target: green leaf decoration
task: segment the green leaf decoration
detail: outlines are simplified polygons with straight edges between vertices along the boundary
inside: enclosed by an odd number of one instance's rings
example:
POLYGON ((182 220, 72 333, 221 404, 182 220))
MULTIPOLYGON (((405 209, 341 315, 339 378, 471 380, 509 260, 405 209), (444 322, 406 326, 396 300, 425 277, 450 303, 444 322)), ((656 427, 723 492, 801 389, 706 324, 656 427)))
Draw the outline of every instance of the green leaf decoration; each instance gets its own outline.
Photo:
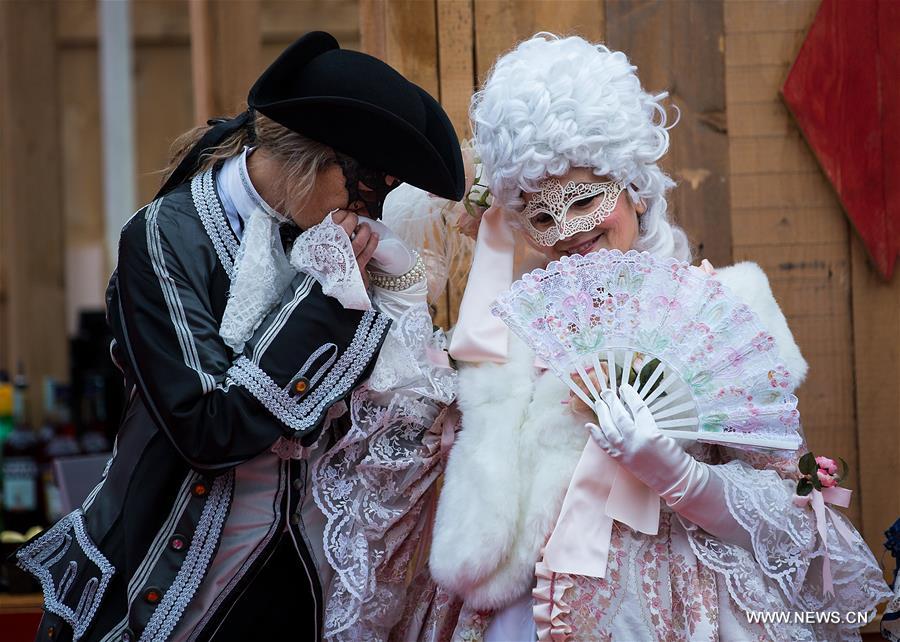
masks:
POLYGON ((842 458, 838 457, 840 464, 841 464, 839 470, 837 478, 838 482, 843 481, 846 477, 849 471, 849 467, 846 461, 842 458))
POLYGON ((802 474, 813 476, 812 477, 817 479, 816 473, 818 469, 814 454, 812 452, 808 452, 799 459, 798 468, 802 474))
POLYGON ((798 482, 796 494, 800 496, 806 496, 810 494, 814 487, 812 483, 807 479, 802 479, 798 482))
MULTIPOLYGON (((646 383, 651 377, 660 363, 659 359, 655 358, 645 363, 640 372, 638 378, 640 382, 640 387, 642 390, 646 383)), ((654 391, 662 382, 664 378, 662 375, 651 387, 646 394, 648 395, 654 391)))

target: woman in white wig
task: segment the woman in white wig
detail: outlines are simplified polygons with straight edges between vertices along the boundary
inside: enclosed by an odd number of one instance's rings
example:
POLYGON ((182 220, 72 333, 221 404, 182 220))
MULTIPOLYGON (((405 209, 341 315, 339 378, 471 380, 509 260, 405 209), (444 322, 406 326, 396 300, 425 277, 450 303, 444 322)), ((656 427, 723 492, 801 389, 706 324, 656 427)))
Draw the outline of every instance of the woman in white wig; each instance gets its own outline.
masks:
MULTIPOLYGON (((408 621, 421 623, 420 637, 498 640, 570 639, 589 640, 789 640, 858 639, 858 621, 842 619, 848 611, 870 611, 889 594, 874 556, 844 516, 827 507, 821 531, 809 506, 795 506, 796 460, 698 443, 685 447, 661 432, 632 389, 622 386, 619 398, 606 399, 613 412, 593 427, 594 415, 573 403, 567 387, 537 362, 533 353, 489 313, 489 304, 512 281, 514 247, 536 249, 542 261, 602 249, 645 250, 656 256, 691 260, 686 236, 667 217, 666 193, 674 184, 656 165, 669 146, 664 96, 646 93, 625 55, 578 38, 538 34, 499 59, 472 105, 476 147, 494 202, 481 219, 472 270, 449 351, 460 365, 459 389, 462 429, 450 454, 435 523, 429 566, 435 586, 422 588, 421 599, 409 600, 408 621), (618 520, 612 523, 605 574, 590 573, 591 560, 574 560, 567 573, 550 563, 544 546, 561 525, 560 511, 581 453, 590 439, 660 497, 658 531, 648 535, 618 520), (817 624, 753 620, 757 612, 839 612, 817 624)), ((780 359, 800 382, 807 368, 758 265, 745 263, 721 270, 715 275, 754 310, 779 345, 780 359)), ((564 552, 574 551, 578 541, 557 542, 564 552)))

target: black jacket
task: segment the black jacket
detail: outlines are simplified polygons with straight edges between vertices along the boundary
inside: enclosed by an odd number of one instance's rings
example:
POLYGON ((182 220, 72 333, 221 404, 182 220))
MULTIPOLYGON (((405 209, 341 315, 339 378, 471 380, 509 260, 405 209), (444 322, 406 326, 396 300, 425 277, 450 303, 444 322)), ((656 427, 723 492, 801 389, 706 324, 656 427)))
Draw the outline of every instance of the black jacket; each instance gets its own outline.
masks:
MULTIPOLYGON (((122 230, 118 266, 107 291, 108 319, 115 337, 111 355, 122 370, 131 396, 107 471, 84 505, 18 552, 20 564, 41 579, 46 611, 37 639, 168 640, 208 571, 232 505, 236 467, 266 451, 282 436, 314 442, 329 406, 344 397, 369 373, 390 323, 382 313, 346 310, 310 277, 299 273, 278 306, 268 315, 241 355, 234 355, 218 335, 239 244, 225 217, 210 170, 138 211, 122 230)), ((301 497, 284 491, 304 475, 303 461, 281 461, 271 481, 278 486, 266 551, 259 551, 225 589, 199 638, 208 638, 270 557, 301 497)), ((311 599, 308 613, 290 612, 290 622, 310 625, 301 638, 320 635, 322 595, 303 533, 295 532, 297 560, 304 567, 311 599)))

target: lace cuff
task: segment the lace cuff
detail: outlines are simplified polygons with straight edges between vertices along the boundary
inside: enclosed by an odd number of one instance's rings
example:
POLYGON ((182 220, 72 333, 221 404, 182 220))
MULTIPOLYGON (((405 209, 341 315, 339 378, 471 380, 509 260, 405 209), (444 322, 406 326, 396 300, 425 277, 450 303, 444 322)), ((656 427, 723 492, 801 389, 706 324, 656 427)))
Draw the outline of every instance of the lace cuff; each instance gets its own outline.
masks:
POLYGON ((358 266, 350 239, 345 230, 333 222, 330 213, 323 222, 308 229, 295 240, 289 261, 294 268, 310 275, 319 282, 324 293, 338 300, 345 308, 359 310, 369 310, 372 306, 358 266))
MULTIPOLYGON (((734 461, 709 468, 724 481, 727 508, 737 522, 751 537, 752 551, 722 541, 696 528, 688 530, 691 546, 700 561, 724 577, 733 601, 744 611, 869 611, 890 595, 878 564, 862 538, 843 515, 829 509, 828 546, 834 581, 834 596, 826 596, 822 571, 822 558, 826 549, 816 533, 812 511, 793 505, 793 482, 782 479, 774 470, 758 470, 740 461, 734 461), (856 535, 852 542, 843 541, 834 527, 834 520, 841 520, 856 535)), ((803 633, 780 624, 768 623, 769 634, 775 639, 806 639, 803 633)), ((835 625, 850 630, 851 625, 835 625)), ((822 635, 818 633, 812 639, 820 639, 822 635)))
POLYGON ((394 319, 369 380, 369 386, 373 392, 384 392, 403 389, 411 393, 448 404, 456 397, 456 371, 450 367, 446 354, 446 339, 442 331, 434 329, 425 298, 427 290, 423 281, 412 288, 407 292, 376 291, 376 304, 394 319))

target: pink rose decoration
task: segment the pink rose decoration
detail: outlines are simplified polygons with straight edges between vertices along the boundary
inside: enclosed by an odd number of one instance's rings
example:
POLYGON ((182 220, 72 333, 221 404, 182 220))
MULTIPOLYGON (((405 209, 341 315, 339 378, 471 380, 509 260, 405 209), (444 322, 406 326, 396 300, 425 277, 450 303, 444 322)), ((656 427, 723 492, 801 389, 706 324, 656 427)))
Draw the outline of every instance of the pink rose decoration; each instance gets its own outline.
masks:
POLYGON ((830 475, 834 475, 837 471, 837 464, 831 459, 824 456, 819 456, 815 458, 815 460, 818 467, 826 472, 830 475))
POLYGON ((837 482, 835 478, 821 470, 816 472, 820 483, 823 488, 828 488, 836 486, 837 482))

